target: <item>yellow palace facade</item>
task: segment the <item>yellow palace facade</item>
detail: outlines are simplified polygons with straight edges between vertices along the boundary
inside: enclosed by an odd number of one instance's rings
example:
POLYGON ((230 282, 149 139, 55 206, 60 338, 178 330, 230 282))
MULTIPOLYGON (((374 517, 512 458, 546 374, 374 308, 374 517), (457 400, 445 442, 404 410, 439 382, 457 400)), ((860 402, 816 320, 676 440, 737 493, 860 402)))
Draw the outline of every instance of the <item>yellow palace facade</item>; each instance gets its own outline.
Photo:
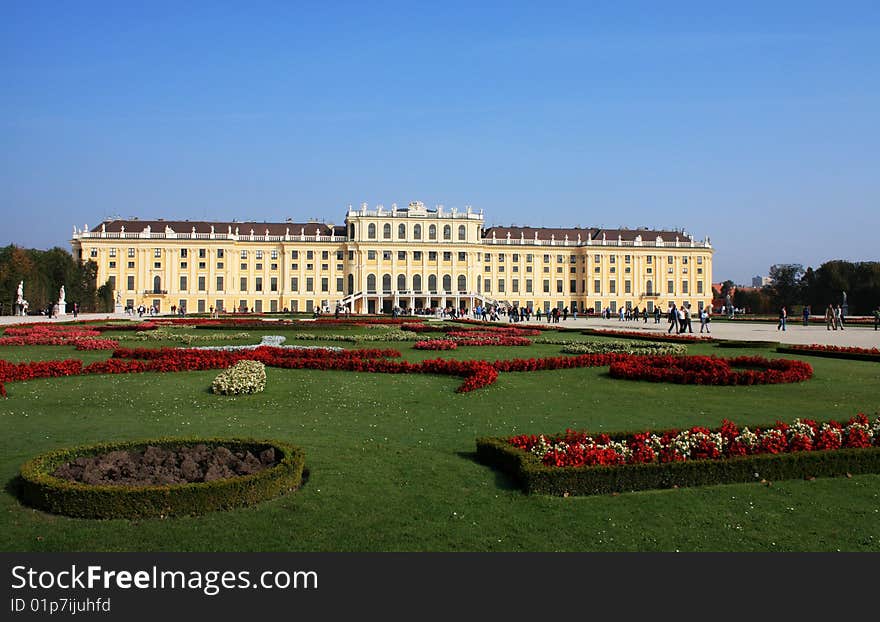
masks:
POLYGON ((712 303, 712 248, 708 238, 700 242, 681 231, 634 229, 485 227, 482 211, 434 208, 415 202, 406 207, 348 209, 343 225, 300 223, 108 220, 91 230, 75 228, 71 242, 74 256, 97 263, 99 285, 109 281, 117 301, 125 306, 155 306, 163 313, 182 306, 187 312, 230 311, 266 312, 334 310, 339 303, 354 313, 388 312, 395 306, 409 310, 432 308, 471 308, 480 304, 525 306, 546 311, 553 307, 586 310, 631 308, 648 309, 686 302, 699 309, 712 303))

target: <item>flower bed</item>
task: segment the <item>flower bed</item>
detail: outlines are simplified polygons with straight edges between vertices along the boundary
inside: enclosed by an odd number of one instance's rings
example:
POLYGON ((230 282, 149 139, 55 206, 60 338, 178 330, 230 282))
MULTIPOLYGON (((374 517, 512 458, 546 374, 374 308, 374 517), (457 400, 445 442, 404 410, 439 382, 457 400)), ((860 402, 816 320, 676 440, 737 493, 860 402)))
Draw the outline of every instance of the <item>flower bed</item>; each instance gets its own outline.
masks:
POLYGON ((703 356, 671 357, 667 355, 654 357, 632 357, 611 364, 610 375, 615 378, 656 382, 668 382, 680 384, 719 385, 745 385, 790 383, 808 380, 812 375, 812 367, 803 361, 782 359, 768 359, 760 357, 737 357, 728 359, 703 356), (759 368, 757 369, 734 369, 737 367, 759 368))
POLYGON ((695 335, 676 334, 649 332, 623 331, 597 329, 589 329, 581 332, 585 335, 603 335, 653 341, 674 342, 709 342, 713 341, 713 337, 706 337, 695 335))
POLYGON ((527 492, 546 494, 595 494, 645 489, 765 480, 880 472, 880 416, 873 421, 860 414, 846 423, 797 420, 791 425, 779 422, 773 426, 751 430, 726 421, 717 429, 695 427, 685 430, 595 435, 572 431, 553 436, 523 435, 506 438, 482 438, 477 440, 478 458, 483 462, 505 470, 519 481, 527 492))
POLYGON ((785 353, 848 359, 880 362, 880 349, 876 348, 868 348, 846 347, 827 345, 811 344, 813 345, 789 345, 777 347, 777 352, 785 353))
POLYGON ((229 333, 208 335, 199 335, 173 332, 165 327, 158 327, 152 330, 140 331, 130 336, 128 335, 121 337, 126 340, 137 341, 172 341, 182 343, 189 345, 193 342, 204 341, 222 341, 246 339, 250 338, 250 334, 246 332, 229 333))
POLYGON ((298 488, 301 484, 305 458, 302 450, 286 443, 245 439, 200 439, 161 439, 105 444, 52 451, 36 457, 21 467, 20 498, 26 504, 47 512, 83 518, 144 518, 202 514, 207 512, 254 504, 298 488), (253 474, 204 482, 168 485, 135 486, 127 485, 90 485, 53 476, 59 467, 77 460, 116 451, 142 450, 150 446, 177 448, 190 445, 206 445, 210 447, 224 447, 232 451, 245 451, 257 455, 271 449, 274 455, 275 465, 253 474))
POLYGON ((453 350, 457 349, 457 342, 453 340, 441 339, 429 339, 431 340, 420 341, 416 342, 413 346, 414 349, 423 350, 435 350, 439 351, 444 350, 453 350))
POLYGON ((214 380, 212 384, 212 392, 216 394, 230 395, 253 394, 265 390, 266 378, 265 366, 262 362, 250 360, 241 360, 228 369, 220 373, 214 380))
MULTIPOLYGON (((687 354, 687 346, 682 344, 666 343, 657 343, 638 341, 601 341, 597 342, 568 342, 562 349, 562 353, 573 354, 593 354, 615 352, 636 355, 659 355, 679 356, 687 354)), ((552 342, 548 340, 541 343, 552 342)))
POLYGON ((0 339, 0 346, 30 346, 41 345, 64 346, 74 346, 79 350, 98 350, 113 349, 119 345, 115 340, 101 339, 102 332, 93 326, 85 327, 68 324, 52 324, 36 323, 32 324, 7 327, 0 339))

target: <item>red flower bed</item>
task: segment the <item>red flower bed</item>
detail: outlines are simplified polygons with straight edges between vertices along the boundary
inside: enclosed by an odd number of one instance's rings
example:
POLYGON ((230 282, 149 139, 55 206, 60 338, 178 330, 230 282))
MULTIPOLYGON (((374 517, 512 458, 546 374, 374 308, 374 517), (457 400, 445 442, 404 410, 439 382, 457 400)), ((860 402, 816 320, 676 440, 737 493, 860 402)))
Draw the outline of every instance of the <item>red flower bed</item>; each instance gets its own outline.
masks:
POLYGON ((440 339, 434 339, 430 340, 415 342, 413 346, 414 349, 423 350, 453 350, 457 349, 457 342, 452 340, 440 339))
POLYGON ((7 397, 4 383, 14 381, 22 381, 31 379, 77 375, 82 374, 82 361, 70 359, 61 361, 40 361, 21 363, 12 363, 0 359, 0 396, 7 397))
POLYGON ((811 344, 813 345, 786 345, 787 349, 809 352, 836 353, 858 354, 863 355, 880 356, 880 349, 876 348, 868 348, 848 347, 829 345, 811 344))
POLYGON ((586 354, 582 355, 553 357, 543 358, 498 360, 491 364, 498 372, 517 372, 564 369, 604 366, 633 358, 632 355, 617 353, 606 353, 604 354, 586 354))
POLYGON ((102 350, 114 350, 119 347, 119 342, 111 339, 83 339, 79 340, 76 340, 75 345, 76 349, 81 351, 102 350))
POLYGON ((741 456, 761 454, 780 454, 807 451, 824 451, 845 448, 880 447, 880 415, 872 422, 862 413, 843 424, 833 420, 821 423, 811 420, 797 420, 792 424, 777 422, 773 427, 749 429, 725 420, 720 428, 712 430, 699 426, 683 430, 668 430, 655 433, 645 432, 614 438, 606 434, 590 435, 586 432, 568 430, 564 433, 552 436, 536 435, 520 435, 506 439, 509 444, 538 457, 545 465, 558 467, 660 463, 728 459, 741 456))
POLYGON ((760 357, 739 357, 727 359, 715 357, 699 356, 676 357, 668 356, 634 356, 611 364, 610 375, 615 378, 684 384, 717 385, 745 385, 790 383, 804 381, 812 376, 812 367, 804 361, 780 359, 768 359, 760 357), (737 367, 759 368, 757 369, 734 369, 737 367))
POLYGON ((118 347, 118 343, 112 340, 104 339, 98 339, 102 334, 98 327, 92 326, 86 328, 75 325, 37 323, 10 327, 4 331, 4 336, 0 338, 0 345, 13 346, 29 346, 42 345, 65 346, 70 345, 74 346, 79 350, 108 350, 118 347))

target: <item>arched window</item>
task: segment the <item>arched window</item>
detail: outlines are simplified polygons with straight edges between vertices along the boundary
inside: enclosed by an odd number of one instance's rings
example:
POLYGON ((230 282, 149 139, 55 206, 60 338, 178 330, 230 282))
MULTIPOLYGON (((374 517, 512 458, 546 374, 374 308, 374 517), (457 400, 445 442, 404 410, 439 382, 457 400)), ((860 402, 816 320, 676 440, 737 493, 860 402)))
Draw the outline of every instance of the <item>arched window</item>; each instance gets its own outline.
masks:
POLYGON ((383 227, 383 239, 391 239, 391 233, 392 229, 390 224, 386 223, 383 227))
POLYGON ((648 280, 646 284, 646 291, 647 295, 653 295, 653 285, 652 280, 648 280))
POLYGON ((405 224, 400 223, 398 227, 398 232, 397 237, 402 240, 406 238, 406 228, 405 224))
POLYGON ((430 225, 429 228, 429 237, 428 235, 429 240, 436 240, 437 238, 437 230, 436 225, 430 225))
POLYGON ((161 279, 158 275, 154 277, 153 284, 153 292, 157 294, 161 292, 161 279))
POLYGON ((397 289, 398 291, 402 291, 406 290, 406 278, 405 274, 399 274, 397 278, 397 289))
POLYGON ((384 293, 390 293, 392 288, 392 278, 390 274, 385 274, 382 278, 382 287, 384 293))
POLYGON ((371 239, 376 239, 376 226, 373 222, 368 225, 368 238, 371 239))
POLYGON ((451 292, 452 287, 451 284, 451 276, 447 274, 443 276, 442 282, 443 286, 443 291, 446 292, 451 292))
POLYGON ((376 293, 376 275, 372 274, 368 274, 367 279, 367 291, 370 293, 376 293))
POLYGON ((466 239, 466 228, 463 224, 458 227, 458 240, 463 241, 467 240, 466 239))
POLYGON ((422 280, 421 275, 417 274, 413 276, 413 290, 417 292, 421 292, 422 286, 422 280))
POLYGON ((349 225, 349 238, 350 240, 354 240, 355 236, 355 226, 353 223, 349 225))
POLYGON ((443 229, 443 239, 446 240, 451 240, 451 228, 449 225, 445 225, 443 229))
POLYGON ((418 240, 422 239, 422 227, 420 224, 416 224, 413 229, 413 237, 418 240))
POLYGON ((467 280, 465 275, 459 275, 457 280, 458 292, 467 292, 467 286, 466 284, 467 280))
POLYGON ((432 292, 436 291, 437 289, 437 279, 436 275, 433 275, 433 274, 428 276, 428 290, 432 292))
POLYGON ((354 286, 354 275, 349 273, 348 278, 348 290, 347 292, 349 295, 355 293, 353 292, 354 286))

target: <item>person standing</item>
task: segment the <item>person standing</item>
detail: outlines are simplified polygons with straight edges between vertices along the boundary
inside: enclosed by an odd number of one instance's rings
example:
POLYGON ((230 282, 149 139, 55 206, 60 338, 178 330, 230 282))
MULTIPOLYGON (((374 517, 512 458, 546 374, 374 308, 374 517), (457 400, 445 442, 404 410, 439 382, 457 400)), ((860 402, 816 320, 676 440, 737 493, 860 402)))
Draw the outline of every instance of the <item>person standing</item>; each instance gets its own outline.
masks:
POLYGON ((825 316, 826 326, 826 330, 836 330, 835 318, 834 309, 830 303, 827 307, 825 316))
POLYGON ((835 318, 836 327, 840 329, 840 330, 844 330, 843 317, 843 313, 842 308, 840 304, 838 304, 834 312, 835 318))
POLYGON ((880 326, 880 305, 878 305, 876 309, 873 311, 874 323, 874 330, 877 331, 880 326))
POLYGON ((806 328, 809 324, 809 321, 811 313, 811 309, 809 305, 805 305, 803 309, 803 324, 806 328))
POLYGON ((674 303, 671 303, 668 314, 668 319, 669 327, 667 333, 678 332, 678 315, 676 307, 674 303))
POLYGON ((777 326, 777 330, 782 329, 782 331, 786 331, 786 324, 787 312, 785 306, 782 306, 779 313, 779 322, 777 326))

